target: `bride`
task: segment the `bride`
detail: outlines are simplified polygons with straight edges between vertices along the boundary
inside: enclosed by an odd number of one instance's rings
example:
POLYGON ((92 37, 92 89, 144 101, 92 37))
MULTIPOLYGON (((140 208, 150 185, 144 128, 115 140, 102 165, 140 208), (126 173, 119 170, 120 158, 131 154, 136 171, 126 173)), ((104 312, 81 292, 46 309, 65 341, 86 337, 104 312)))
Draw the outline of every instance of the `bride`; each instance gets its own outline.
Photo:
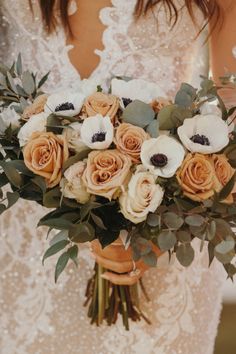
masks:
MULTIPOLYGON (((90 325, 83 306, 86 281, 91 275, 94 259, 112 271, 126 268, 127 274, 117 275, 108 271, 105 276, 116 284, 128 284, 138 280, 131 277, 132 261, 122 247, 111 246, 103 251, 94 243, 92 257, 88 248, 80 248, 80 264, 78 271, 71 266, 57 285, 53 284, 53 260, 42 269, 41 256, 46 248, 46 229, 36 229, 36 222, 44 213, 44 209, 26 201, 22 201, 0 218, 0 233, 2 237, 0 252, 1 333, 0 344, 2 354, 175 354, 212 354, 221 308, 221 288, 225 276, 214 263, 209 269, 206 249, 201 254, 196 244, 196 258, 190 269, 184 269, 176 261, 169 265, 166 255, 159 257, 157 269, 146 269, 142 263, 137 264, 152 302, 141 304, 152 322, 151 327, 144 322, 132 323, 130 332, 126 332, 119 321, 116 326, 96 328, 90 325), (119 260, 124 259, 124 264, 119 260)), ((47 90, 65 89, 70 86, 76 89, 81 79, 90 77, 99 81, 109 80, 112 75, 123 75, 136 78, 141 78, 158 83, 168 96, 173 95, 183 81, 189 82, 207 72, 209 64, 215 79, 227 73, 236 72, 235 48, 236 44, 235 29, 236 7, 228 0, 158 0, 154 1, 134 0, 72 0, 31 0, 0 0, 0 60, 9 64, 21 51, 25 66, 41 75, 51 70, 47 90), (208 64, 207 42, 210 48, 210 61, 208 64)), ((228 105, 235 103, 235 94, 224 93, 228 105)))

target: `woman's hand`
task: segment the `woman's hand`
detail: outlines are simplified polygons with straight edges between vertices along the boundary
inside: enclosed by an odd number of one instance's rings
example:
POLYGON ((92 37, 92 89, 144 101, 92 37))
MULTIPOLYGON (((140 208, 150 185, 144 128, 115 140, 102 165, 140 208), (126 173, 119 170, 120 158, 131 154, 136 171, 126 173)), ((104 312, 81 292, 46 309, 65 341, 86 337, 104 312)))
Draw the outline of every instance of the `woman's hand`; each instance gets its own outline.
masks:
MULTIPOLYGON (((145 271, 149 269, 149 268, 143 261, 139 261, 135 263, 132 258, 132 252, 130 247, 125 251, 124 245, 120 242, 107 246, 103 250, 98 240, 96 240, 91 243, 91 254, 97 263, 109 270, 105 272, 102 276, 103 278, 108 280, 114 284, 119 285, 133 285, 141 278, 145 271)), ((160 255, 160 251, 158 249, 154 251, 160 255)))

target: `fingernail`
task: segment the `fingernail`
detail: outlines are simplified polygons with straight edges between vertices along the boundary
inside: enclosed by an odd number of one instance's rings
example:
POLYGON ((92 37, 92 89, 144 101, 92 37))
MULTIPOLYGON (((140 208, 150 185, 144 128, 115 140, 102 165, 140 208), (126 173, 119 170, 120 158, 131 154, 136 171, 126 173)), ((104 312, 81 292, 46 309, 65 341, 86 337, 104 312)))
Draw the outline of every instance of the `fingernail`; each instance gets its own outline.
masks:
POLYGON ((109 280, 109 276, 105 274, 102 274, 101 277, 102 278, 106 280, 109 280))

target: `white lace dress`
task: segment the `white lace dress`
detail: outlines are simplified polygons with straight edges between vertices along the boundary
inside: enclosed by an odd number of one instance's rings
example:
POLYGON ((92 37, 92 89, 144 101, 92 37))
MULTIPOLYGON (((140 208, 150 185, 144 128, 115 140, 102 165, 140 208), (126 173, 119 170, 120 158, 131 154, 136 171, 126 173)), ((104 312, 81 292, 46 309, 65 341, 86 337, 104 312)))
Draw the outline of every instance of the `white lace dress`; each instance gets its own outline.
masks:
MULTIPOLYGON (((83 304, 86 281, 91 274, 93 263, 86 248, 80 251, 80 265, 77 271, 72 264, 56 286, 53 280, 53 270, 56 259, 46 262, 46 266, 42 268, 41 257, 47 246, 45 229, 36 230, 37 219, 45 213, 42 208, 33 203, 22 201, 0 218, 0 232, 1 236, 0 251, 0 354, 176 354, 212 354, 221 308, 221 286, 224 278, 217 264, 213 264, 209 270, 206 250, 200 254, 196 246, 196 259, 190 268, 184 269, 176 262, 169 266, 164 256, 159 260, 157 269, 152 269, 145 274, 144 281, 152 301, 147 304, 144 300, 142 305, 152 322, 150 327, 144 322, 132 323, 130 333, 124 330, 120 320, 116 326, 98 328, 89 324, 83 304)), ((197 31, 185 9, 181 9, 178 23, 171 32, 163 8, 159 8, 135 24, 132 14, 136 0, 113 0, 111 7, 102 9, 100 16, 101 20, 107 27, 103 35, 104 51, 95 51, 101 58, 100 63, 91 76, 102 80, 107 79, 112 75, 124 75, 132 77, 138 77, 157 82, 167 94, 173 94, 182 81, 190 81, 193 73, 200 73, 199 39, 194 41, 197 31)), ((10 62, 21 52, 26 66, 42 75, 51 69, 49 88, 75 86, 81 78, 69 61, 67 53, 70 48, 65 45, 65 37, 62 29, 52 36, 47 36, 42 28, 37 0, 33 2, 34 12, 34 20, 30 11, 27 0, 0 0, 1 21, 0 26, 0 59, 10 62)), ((175 1, 181 8, 182 0, 175 1)), ((195 13, 201 23, 201 14, 195 13)))

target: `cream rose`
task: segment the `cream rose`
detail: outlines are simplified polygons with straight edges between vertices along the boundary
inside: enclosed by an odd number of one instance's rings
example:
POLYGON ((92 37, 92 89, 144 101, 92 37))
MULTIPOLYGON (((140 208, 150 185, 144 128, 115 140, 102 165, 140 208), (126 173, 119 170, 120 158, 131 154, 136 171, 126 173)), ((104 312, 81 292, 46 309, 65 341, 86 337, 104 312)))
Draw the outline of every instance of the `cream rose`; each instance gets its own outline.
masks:
POLYGON ((42 94, 37 97, 32 104, 26 107, 23 112, 22 119, 24 120, 28 120, 31 116, 44 112, 44 107, 47 101, 48 95, 44 94, 42 94))
POLYGON ((116 131, 115 138, 115 143, 118 150, 125 154, 129 155, 131 158, 133 163, 137 163, 136 164, 140 162, 140 158, 141 148, 144 141, 150 138, 150 137, 142 128, 135 126, 132 125, 128 123, 124 123, 120 124, 116 131))
POLYGON ((32 134, 31 138, 24 148, 23 151, 24 161, 26 165, 32 172, 45 178, 49 189, 55 186, 60 183, 62 171, 62 167, 64 163, 67 159, 69 154, 68 151, 68 147, 64 136, 56 135, 50 132, 37 132, 32 134))
POLYGON ((136 224, 146 220, 149 212, 154 212, 162 202, 164 193, 160 185, 156 184, 156 179, 152 173, 138 169, 131 179, 128 185, 128 189, 126 192, 122 193, 119 199, 122 214, 126 217, 125 218, 136 224))
POLYGON ((194 155, 189 153, 186 157, 181 166, 177 172, 176 176, 179 183, 182 188, 183 192, 189 199, 200 202, 201 201, 206 200, 213 196, 215 190, 219 189, 219 183, 217 179, 213 164, 208 156, 197 154, 194 155))
POLYGON ((63 195, 67 198, 72 199, 76 199, 79 203, 83 204, 87 202, 90 198, 90 194, 87 192, 85 187, 82 181, 82 176, 86 166, 85 162, 81 161, 79 161, 71 166, 66 170, 64 174, 64 178, 61 181, 60 185, 63 195))
POLYGON ((67 140, 69 149, 70 149, 76 152, 80 152, 87 149, 87 147, 83 142, 81 138, 81 130, 82 124, 77 122, 73 122, 63 130, 63 134, 67 140))
POLYGON ((19 141, 21 147, 27 144, 27 143, 30 139, 33 133, 37 132, 41 132, 45 131, 46 133, 46 128, 48 115, 46 113, 42 112, 42 113, 37 114, 30 117, 28 121, 21 127, 18 133, 18 137, 19 141))
POLYGON ((109 116, 111 119, 113 123, 115 119, 115 117, 119 108, 119 99, 115 96, 109 94, 105 94, 100 92, 97 92, 87 98, 84 105, 85 111, 88 116, 97 116, 95 115, 100 114, 103 116, 109 116))
POLYGON ((85 170, 82 178, 85 185, 88 193, 97 195, 102 196, 110 200, 116 198, 120 192, 122 188, 128 181, 130 172, 130 168, 132 164, 130 157, 121 153, 117 150, 107 150, 105 151, 93 151, 88 155, 87 166, 85 170))

